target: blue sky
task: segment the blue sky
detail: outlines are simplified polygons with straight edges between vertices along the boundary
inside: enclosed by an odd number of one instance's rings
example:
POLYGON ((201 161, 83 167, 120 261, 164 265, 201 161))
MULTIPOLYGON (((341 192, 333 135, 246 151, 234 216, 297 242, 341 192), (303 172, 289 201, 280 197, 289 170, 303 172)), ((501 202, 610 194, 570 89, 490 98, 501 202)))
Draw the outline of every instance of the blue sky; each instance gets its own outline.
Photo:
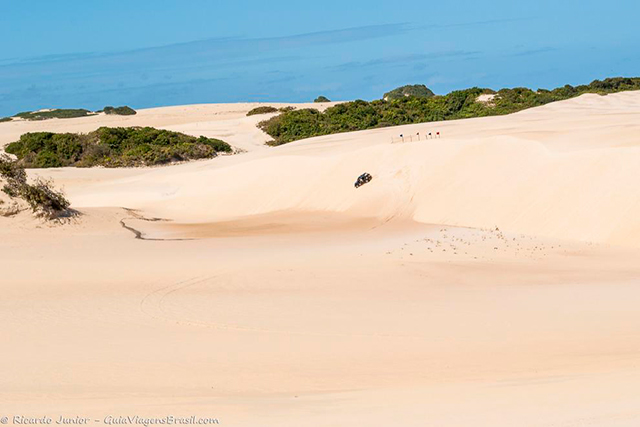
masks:
POLYGON ((559 0, 423 1, 328 0, 309 2, 297 1, 111 0, 107 2, 33 0, 29 2, 4 2, 0 16, 0 116, 46 107, 99 109, 106 105, 129 105, 135 108, 194 103, 258 101, 309 101, 321 94, 335 100, 380 98, 384 92, 402 84, 424 83, 438 93, 474 86, 497 88, 517 86, 544 87, 585 83, 608 76, 640 76, 640 32, 637 28, 640 4, 637 0, 559 0))

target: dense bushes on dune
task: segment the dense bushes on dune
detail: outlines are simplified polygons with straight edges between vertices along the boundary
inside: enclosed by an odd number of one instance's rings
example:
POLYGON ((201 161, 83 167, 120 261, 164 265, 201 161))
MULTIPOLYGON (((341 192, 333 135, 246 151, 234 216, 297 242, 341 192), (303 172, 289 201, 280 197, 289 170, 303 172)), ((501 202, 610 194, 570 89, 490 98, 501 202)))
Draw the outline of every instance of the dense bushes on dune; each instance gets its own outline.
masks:
POLYGON ((21 166, 32 168, 45 168, 71 166, 84 167, 100 166, 111 167, 148 166, 174 162, 215 157, 220 152, 229 153, 233 150, 230 145, 223 141, 202 136, 198 138, 180 133, 148 127, 116 128, 102 127, 88 134, 38 132, 23 134, 19 140, 6 146, 5 151, 16 156, 21 166))
POLYGON ((496 92, 490 89, 477 88, 455 91, 443 96, 416 97, 403 95, 395 99, 387 100, 363 101, 359 100, 337 105, 322 112, 312 109, 295 110, 287 112, 262 122, 257 125, 274 139, 268 145, 278 145, 310 137, 336 133, 407 124, 508 114, 557 101, 564 100, 587 93, 605 94, 630 90, 640 90, 640 78, 610 78, 603 81, 596 80, 590 84, 575 87, 568 85, 552 90, 541 89, 536 91, 526 88, 503 89, 496 92), (495 94, 490 102, 478 102, 479 96, 488 94, 495 94))

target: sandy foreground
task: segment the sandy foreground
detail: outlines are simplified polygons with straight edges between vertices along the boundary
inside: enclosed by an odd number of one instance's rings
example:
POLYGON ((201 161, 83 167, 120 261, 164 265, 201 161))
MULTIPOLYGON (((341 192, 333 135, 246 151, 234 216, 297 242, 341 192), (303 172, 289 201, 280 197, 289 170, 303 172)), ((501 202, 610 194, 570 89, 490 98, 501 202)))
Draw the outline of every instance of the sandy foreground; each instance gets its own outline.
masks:
POLYGON ((100 117, 0 124, 0 146, 31 130, 89 131, 101 126, 148 125, 224 139, 247 153, 168 167, 145 169, 61 169, 30 172, 55 178, 82 215, 68 223, 49 226, 24 213, 0 220, 0 343, 0 416, 13 416, 88 417, 88 424, 102 425, 109 416, 216 418, 226 426, 639 426, 640 418, 640 92, 605 96, 589 95, 508 116, 406 126, 321 137, 269 149, 262 144, 269 138, 254 127, 265 116, 244 117, 255 104, 185 106, 142 110, 135 117, 100 117), (362 172, 372 173, 374 181, 356 190, 352 184, 362 172), (442 138, 425 140, 425 134, 438 131, 442 138))

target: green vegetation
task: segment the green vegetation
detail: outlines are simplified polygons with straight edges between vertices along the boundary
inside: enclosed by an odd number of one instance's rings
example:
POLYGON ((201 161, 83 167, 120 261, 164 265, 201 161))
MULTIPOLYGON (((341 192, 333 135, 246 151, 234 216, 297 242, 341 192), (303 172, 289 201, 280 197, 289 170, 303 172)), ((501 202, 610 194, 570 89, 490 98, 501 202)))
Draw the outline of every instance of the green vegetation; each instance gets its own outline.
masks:
POLYGON ((127 106, 115 107, 115 108, 111 106, 106 106, 103 110, 105 114, 112 115, 122 115, 124 116, 129 115, 133 115, 137 114, 135 110, 127 106))
POLYGON ((88 134, 79 134, 67 133, 59 134, 47 132, 28 133, 21 136, 19 140, 6 146, 5 151, 16 156, 20 166, 31 168, 47 168, 73 166, 80 167, 102 166, 107 167, 126 167, 159 165, 174 162, 215 157, 220 152, 230 153, 232 149, 230 145, 223 141, 202 136, 198 138, 180 133, 148 127, 116 128, 102 127, 88 134))
MULTIPOLYGON (((84 109, 51 109, 53 110, 34 111, 20 112, 12 117, 34 121, 45 120, 55 118, 65 119, 70 118, 84 117, 94 115, 97 113, 84 109)), ((107 114, 120 115, 135 115, 137 111, 127 106, 115 107, 107 106, 103 110, 97 111, 99 112, 103 111, 107 114)), ((7 117, 5 118, 0 118, 0 122, 11 120, 13 118, 7 117)))
POLYGON ((320 96, 314 100, 314 103, 322 103, 331 102, 327 97, 323 96, 320 96))
POLYGON ((384 94, 383 99, 387 101, 405 98, 405 97, 409 97, 430 98, 436 95, 428 88, 424 85, 407 85, 395 89, 391 91, 384 94))
POLYGON ((359 100, 330 107, 322 113, 314 109, 306 109, 290 111, 262 122, 257 125, 274 139, 268 145, 278 145, 314 136, 407 124, 508 114, 557 101, 569 99, 586 93, 605 94, 631 90, 640 90, 640 78, 611 78, 603 81, 596 80, 590 84, 575 87, 568 85, 552 90, 541 89, 536 92, 526 88, 503 89, 497 92, 490 89, 474 88, 452 92, 444 96, 420 97, 410 96, 389 100, 379 100, 368 102, 359 100), (477 102, 478 97, 483 94, 496 94, 490 103, 477 102))
POLYGON ((10 117, 3 117, 1 118, 0 119, 0 123, 5 122, 12 121, 12 118, 10 117))
POLYGON ((5 182, 2 188, 3 192, 12 198, 18 198, 24 200, 30 207, 35 214, 51 219, 72 213, 69 209, 70 203, 65 197, 63 193, 53 188, 52 182, 37 178, 33 184, 27 184, 27 176, 24 168, 4 154, 0 156, 0 177, 5 182))
POLYGON ((274 113, 280 111, 276 108, 271 106, 261 106, 252 109, 245 115, 250 116, 254 115, 265 114, 274 113))
POLYGON ((23 112, 19 113, 12 117, 22 118, 28 120, 43 120, 55 118, 72 118, 83 117, 96 114, 86 109, 54 109, 52 110, 45 111, 23 112))

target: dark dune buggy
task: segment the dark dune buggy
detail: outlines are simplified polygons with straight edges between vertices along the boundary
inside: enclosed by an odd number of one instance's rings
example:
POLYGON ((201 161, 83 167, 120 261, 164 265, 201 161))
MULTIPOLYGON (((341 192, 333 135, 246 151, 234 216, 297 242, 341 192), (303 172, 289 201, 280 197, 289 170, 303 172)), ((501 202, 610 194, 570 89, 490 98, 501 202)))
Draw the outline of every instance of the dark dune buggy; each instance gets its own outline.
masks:
POLYGON ((364 174, 360 175, 354 185, 355 185, 355 188, 358 188, 363 185, 370 182, 372 180, 372 176, 368 173, 362 173, 364 174))

